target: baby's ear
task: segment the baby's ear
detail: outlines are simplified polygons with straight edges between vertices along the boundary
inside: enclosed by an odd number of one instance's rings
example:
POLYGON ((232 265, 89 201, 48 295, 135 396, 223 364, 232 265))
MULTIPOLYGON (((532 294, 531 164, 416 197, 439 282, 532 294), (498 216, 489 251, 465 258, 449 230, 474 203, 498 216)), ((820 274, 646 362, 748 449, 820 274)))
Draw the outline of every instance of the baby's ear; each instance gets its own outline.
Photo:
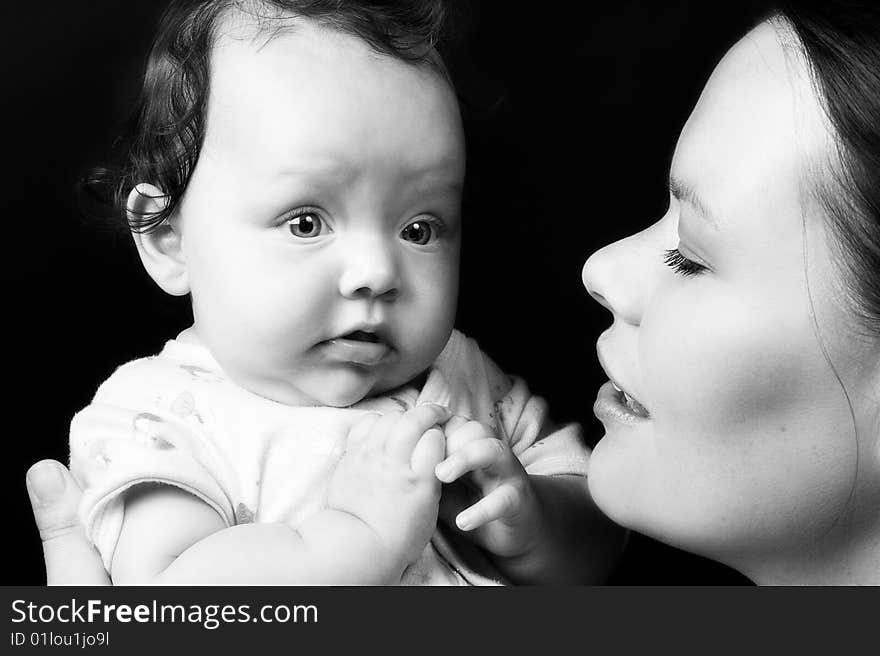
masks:
MULTIPOLYGON (((175 228, 170 220, 166 220, 148 233, 131 232, 143 265, 153 280, 167 293, 177 296, 185 295, 190 292, 186 264, 182 246, 182 240, 179 230, 175 228)), ((146 215, 154 214, 161 211, 166 206, 167 198, 163 192, 154 185, 141 183, 132 190, 127 199, 127 212, 129 221, 142 219, 146 215)))

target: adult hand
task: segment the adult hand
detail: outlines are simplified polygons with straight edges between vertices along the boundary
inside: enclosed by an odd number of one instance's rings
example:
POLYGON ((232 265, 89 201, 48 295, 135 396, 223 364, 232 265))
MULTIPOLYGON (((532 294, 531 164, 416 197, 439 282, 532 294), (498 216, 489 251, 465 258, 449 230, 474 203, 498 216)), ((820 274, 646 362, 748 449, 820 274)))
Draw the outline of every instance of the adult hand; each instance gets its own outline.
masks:
POLYGON ((43 460, 33 465, 26 474, 26 482, 36 524, 41 536, 47 575, 47 585, 109 585, 110 581, 98 553, 86 538, 77 516, 77 507, 81 494, 81 490, 66 467, 54 460, 43 460))

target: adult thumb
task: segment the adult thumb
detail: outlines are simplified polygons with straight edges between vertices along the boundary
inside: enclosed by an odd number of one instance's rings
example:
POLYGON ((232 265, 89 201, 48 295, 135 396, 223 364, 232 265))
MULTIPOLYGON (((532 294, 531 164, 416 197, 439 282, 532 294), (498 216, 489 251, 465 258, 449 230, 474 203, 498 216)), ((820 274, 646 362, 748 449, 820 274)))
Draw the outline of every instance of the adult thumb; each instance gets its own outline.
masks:
POLYGON ((108 585, 110 581, 99 555, 87 539, 78 519, 77 509, 81 495, 81 490, 66 467, 54 460, 43 460, 33 465, 27 472, 26 483, 35 521, 42 541, 48 585, 108 585))

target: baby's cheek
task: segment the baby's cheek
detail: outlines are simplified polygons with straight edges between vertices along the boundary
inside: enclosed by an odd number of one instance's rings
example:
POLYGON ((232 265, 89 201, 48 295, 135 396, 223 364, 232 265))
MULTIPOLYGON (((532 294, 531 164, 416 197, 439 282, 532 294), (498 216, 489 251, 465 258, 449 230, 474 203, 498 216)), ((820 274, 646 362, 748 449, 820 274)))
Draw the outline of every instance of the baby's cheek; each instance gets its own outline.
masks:
POLYGON ((403 296, 397 306, 391 310, 398 338, 409 354, 409 368, 416 372, 427 366, 439 355, 449 338, 454 324, 457 302, 457 271, 445 265, 436 267, 435 275, 419 278, 411 283, 409 298, 403 296))

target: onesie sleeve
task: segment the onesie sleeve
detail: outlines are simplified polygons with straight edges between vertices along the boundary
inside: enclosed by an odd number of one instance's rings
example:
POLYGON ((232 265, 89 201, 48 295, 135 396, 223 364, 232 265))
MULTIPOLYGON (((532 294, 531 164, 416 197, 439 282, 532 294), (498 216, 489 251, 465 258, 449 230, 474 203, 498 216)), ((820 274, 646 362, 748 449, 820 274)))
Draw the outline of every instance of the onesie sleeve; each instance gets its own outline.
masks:
POLYGON ((548 475, 587 475, 590 451, 585 443, 580 425, 572 422, 558 427, 550 421, 548 404, 542 397, 532 395, 522 378, 513 377, 510 390, 497 404, 498 411, 497 418, 499 429, 526 470, 529 474, 548 475))
POLYGON ((207 437, 199 413, 193 408, 193 397, 174 379, 174 367, 155 358, 148 358, 123 365, 100 387, 91 404, 74 416, 70 431, 70 470, 84 490, 78 513, 87 535, 100 552, 105 568, 109 571, 122 525, 125 491, 139 483, 156 483, 172 485, 195 495, 214 509, 229 527, 236 522, 229 497, 214 472, 218 470, 216 453, 207 437), (158 393, 159 389, 172 390, 169 394, 158 393))

